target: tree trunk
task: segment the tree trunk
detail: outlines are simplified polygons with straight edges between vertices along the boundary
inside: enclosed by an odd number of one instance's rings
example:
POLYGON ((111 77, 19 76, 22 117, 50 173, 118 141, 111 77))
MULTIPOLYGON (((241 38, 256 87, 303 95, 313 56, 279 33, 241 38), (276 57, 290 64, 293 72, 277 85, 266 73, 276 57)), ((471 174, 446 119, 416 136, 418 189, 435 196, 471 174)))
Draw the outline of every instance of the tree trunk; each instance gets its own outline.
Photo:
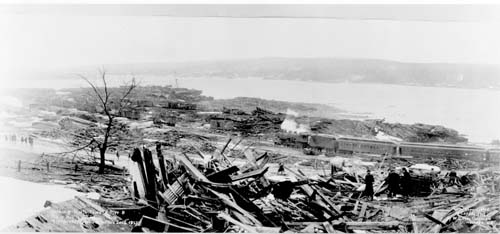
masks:
POLYGON ((100 148, 100 161, 99 170, 99 174, 104 174, 105 164, 105 158, 106 148, 102 147, 104 148, 100 148))
POLYGON ((108 121, 106 131, 104 135, 104 140, 101 146, 99 147, 100 151, 100 159, 99 174, 104 174, 105 164, 105 155, 108 145, 108 140, 112 126, 113 126, 113 119, 109 113, 109 112, 105 111, 108 116, 108 121))

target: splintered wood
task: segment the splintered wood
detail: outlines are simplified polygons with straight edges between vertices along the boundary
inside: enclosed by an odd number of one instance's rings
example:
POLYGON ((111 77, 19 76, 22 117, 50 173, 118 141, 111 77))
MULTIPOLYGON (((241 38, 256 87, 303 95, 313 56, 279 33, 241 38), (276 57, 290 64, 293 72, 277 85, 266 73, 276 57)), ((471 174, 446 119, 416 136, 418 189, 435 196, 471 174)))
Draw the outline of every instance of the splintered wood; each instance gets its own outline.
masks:
MULTIPOLYGON (((144 149, 142 153, 137 148, 135 152, 137 164, 147 165, 141 174, 144 178, 136 178, 136 182, 144 181, 151 197, 141 197, 138 201, 146 201, 149 207, 156 212, 144 211, 142 220, 135 229, 145 231, 186 232, 251 232, 255 233, 296 232, 336 233, 357 232, 412 232, 417 233, 469 231, 474 232, 497 232, 499 225, 500 204, 498 200, 499 188, 499 174, 492 169, 478 171, 463 176, 460 184, 451 184, 448 175, 411 175, 415 185, 424 188, 433 187, 432 192, 416 192, 407 197, 400 196, 388 197, 388 182, 380 177, 380 171, 376 171, 375 200, 368 200, 364 195, 364 176, 358 172, 339 171, 335 173, 321 173, 313 178, 309 177, 305 171, 289 167, 284 167, 295 181, 270 179, 266 175, 269 171, 270 157, 265 153, 260 156, 248 151, 241 152, 240 158, 247 161, 240 166, 233 165, 225 156, 224 152, 231 149, 229 139, 220 151, 216 151, 212 156, 199 152, 194 155, 182 154, 173 156, 168 170, 155 168, 168 163, 148 164, 150 152, 144 149), (157 183, 156 187, 148 183, 157 183)), ((158 159, 165 160, 160 148, 157 147, 158 159)), ((393 159, 387 158, 382 162, 386 164, 393 159)), ((234 152, 225 152, 228 156, 234 152)))

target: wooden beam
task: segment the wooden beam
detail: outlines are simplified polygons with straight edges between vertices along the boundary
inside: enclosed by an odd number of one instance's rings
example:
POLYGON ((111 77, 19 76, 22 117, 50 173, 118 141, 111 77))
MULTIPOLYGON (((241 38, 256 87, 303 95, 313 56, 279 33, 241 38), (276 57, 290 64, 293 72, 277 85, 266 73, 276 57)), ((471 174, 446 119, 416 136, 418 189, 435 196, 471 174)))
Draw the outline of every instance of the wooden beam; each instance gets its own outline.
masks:
POLYGON ((241 228, 250 233, 279 233, 281 229, 282 228, 276 227, 255 227, 248 225, 242 223, 233 218, 228 214, 224 212, 220 212, 217 217, 221 218, 241 228))
POLYGON ((411 214, 410 217, 410 219, 412 223, 413 233, 420 233, 418 226, 418 222, 414 214, 411 214))
POLYGON ((362 221, 364 218, 367 207, 366 203, 364 204, 363 204, 360 212, 358 216, 359 221, 362 221))
POLYGON ((323 222, 322 225, 327 233, 335 233, 335 231, 332 225, 328 222, 323 222))
MULTIPOLYGON (((317 186, 312 186, 308 184, 304 184, 299 187, 305 192, 308 197, 312 197, 315 194, 317 194, 323 202, 322 202, 316 198, 320 204, 324 202, 338 215, 340 215, 341 211, 337 209, 337 207, 320 191, 319 190, 317 186)), ((304 174, 304 173, 299 170, 299 173, 298 173, 287 167, 284 168, 286 169, 294 174, 300 179, 302 179, 307 180, 307 179, 304 174)))
POLYGON ((264 167, 266 168, 263 168, 249 172, 245 173, 235 176, 231 176, 232 182, 236 181, 253 177, 258 177, 262 176, 267 172, 269 168, 268 167, 264 167))
POLYGON ((225 145, 222 149, 220 153, 222 156, 225 150, 228 146, 232 139, 230 138, 229 138, 225 145))
POLYGON ((168 178, 167 178, 168 176, 166 172, 165 164, 165 160, 161 150, 161 144, 157 143, 156 146, 157 156, 159 164, 161 177, 162 178, 162 182, 165 188, 167 188, 169 184, 168 178))
POLYGON ((240 139, 231 149, 232 152, 244 139, 243 137, 241 138, 240 139))
POLYGON ((182 163, 186 168, 188 173, 193 176, 196 180, 207 183, 211 183, 211 181, 206 178, 204 174, 199 171, 192 163, 185 154, 181 155, 176 156, 176 159, 182 163))
POLYGON ((237 166, 233 166, 219 171, 217 171, 206 176, 209 180, 216 182, 221 182, 226 183, 231 182, 231 179, 230 174, 232 174, 240 170, 239 169, 237 166), (223 181, 227 179, 229 179, 229 181, 223 181))
POLYGON ((144 161, 146 172, 148 179, 148 184, 146 192, 146 198, 149 204, 153 207, 157 209, 158 207, 157 193, 156 176, 156 168, 153 162, 151 150, 145 148, 143 151, 144 161))
POLYGON ((215 191, 216 190, 208 189, 211 192, 215 195, 220 199, 221 199, 223 203, 224 203, 230 207, 244 215, 245 215, 245 217, 251 220, 255 225, 259 226, 263 226, 261 222, 255 218, 253 214, 249 213, 249 212, 242 208, 234 202, 226 195, 215 191))
POLYGON ((142 155, 141 151, 139 149, 135 148, 131 157, 132 161, 133 161, 137 163, 141 178, 140 183, 141 183, 145 193, 147 193, 146 192, 148 188, 148 180, 144 166, 143 160, 141 155, 142 155))
POLYGON ((400 224, 401 226, 401 223, 397 221, 390 221, 388 222, 345 222, 347 228, 353 229, 368 230, 385 229, 397 229, 400 224))
POLYGON ((277 226, 274 222, 265 215, 263 214, 261 209, 251 201, 247 198, 239 193, 237 190, 232 187, 229 188, 229 189, 231 193, 230 194, 238 204, 245 206, 245 209, 249 211, 257 217, 257 218, 266 222, 266 225, 277 226))

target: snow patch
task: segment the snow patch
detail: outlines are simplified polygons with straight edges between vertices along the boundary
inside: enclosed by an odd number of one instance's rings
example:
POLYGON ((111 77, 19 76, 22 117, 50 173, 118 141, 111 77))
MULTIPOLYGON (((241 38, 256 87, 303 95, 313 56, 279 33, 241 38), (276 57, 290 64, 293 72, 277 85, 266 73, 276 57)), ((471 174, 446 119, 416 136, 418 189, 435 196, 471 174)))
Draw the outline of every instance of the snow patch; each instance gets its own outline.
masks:
POLYGON ((23 105, 21 101, 17 98, 10 96, 1 96, 0 99, 0 106, 8 106, 21 108, 23 105))
POLYGON ((49 185, 30 182, 7 177, 0 177, 0 187, 4 188, 0 194, 0 206, 2 210, 0 213, 0 230, 17 223, 45 209, 43 204, 48 200, 54 203, 68 200, 83 194, 73 190, 65 188, 60 185, 49 185))
POLYGON ((382 131, 378 131, 376 137, 378 140, 395 141, 404 141, 401 138, 395 137, 387 134, 382 131))

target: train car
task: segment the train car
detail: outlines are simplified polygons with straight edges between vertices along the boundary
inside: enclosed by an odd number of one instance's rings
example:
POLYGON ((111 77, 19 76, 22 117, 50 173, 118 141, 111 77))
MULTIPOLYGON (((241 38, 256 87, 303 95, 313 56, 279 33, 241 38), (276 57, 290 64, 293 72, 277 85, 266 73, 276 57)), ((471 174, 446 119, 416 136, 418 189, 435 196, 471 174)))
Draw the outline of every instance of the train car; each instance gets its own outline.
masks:
POLYGON ((498 166, 500 162, 500 148, 491 148, 487 150, 485 158, 485 162, 486 161, 492 162, 497 164, 495 165, 498 166))
POLYGON ((384 154, 395 155, 397 151, 397 144, 393 142, 389 141, 376 140, 359 138, 346 137, 337 138, 337 152, 345 154, 363 153, 372 154, 380 154, 380 155, 384 154))
POLYGON ((465 146, 449 145, 439 144, 417 143, 412 143, 407 142, 399 144, 399 154, 403 156, 424 157, 445 157, 461 159, 465 159, 477 161, 484 161, 486 157, 486 151, 484 148, 469 146, 465 146))
POLYGON ((276 135, 275 144, 282 145, 295 148, 304 148, 308 147, 308 144, 309 134, 284 133, 283 131, 283 133, 279 133, 276 135))
POLYGON ((310 134, 308 138, 308 147, 310 148, 318 154, 323 153, 328 156, 332 156, 333 154, 334 156, 337 151, 338 147, 338 142, 336 141, 336 137, 332 135, 322 134, 310 134))

